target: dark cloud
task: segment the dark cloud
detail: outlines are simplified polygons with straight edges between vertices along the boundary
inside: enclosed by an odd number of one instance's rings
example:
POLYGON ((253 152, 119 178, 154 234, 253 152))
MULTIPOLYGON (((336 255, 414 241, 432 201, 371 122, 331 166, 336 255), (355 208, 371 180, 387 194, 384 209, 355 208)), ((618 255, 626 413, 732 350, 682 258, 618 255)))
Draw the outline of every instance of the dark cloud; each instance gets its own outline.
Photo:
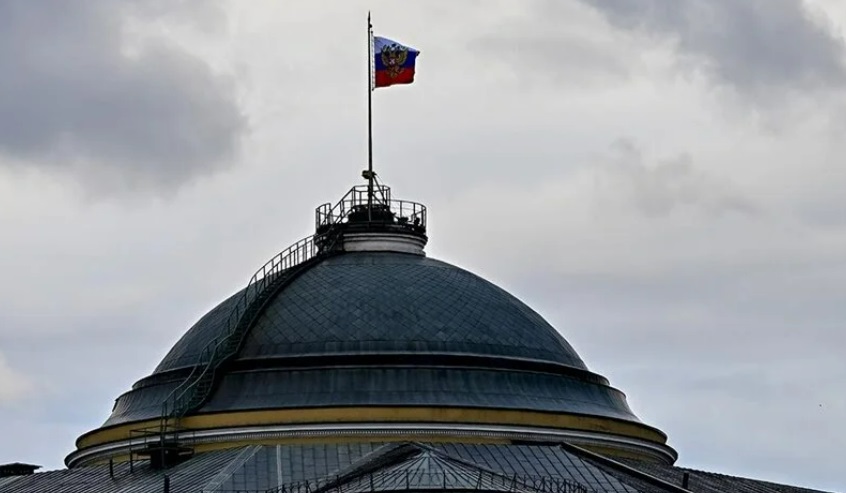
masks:
MULTIPOLYGON (((698 71, 708 66, 712 81, 750 93, 760 87, 719 78, 717 51, 683 45, 674 25, 659 24, 654 13, 625 17, 595 1, 554 2, 538 17, 539 2, 477 2, 441 9, 426 2, 371 4, 344 2, 342 12, 304 1, 295 5, 272 3, 239 2, 235 16, 200 18, 202 32, 232 24, 235 30, 224 56, 244 65, 238 83, 251 88, 244 105, 257 131, 251 135, 251 165, 188 188, 168 202, 77 204, 64 188, 37 174, 11 183, 0 180, 0 273, 0 349, 10 370, 38 386, 0 406, 0 461, 24 460, 58 468, 76 437, 102 423, 115 397, 148 372, 198 317, 242 285, 259 264, 313 228, 312 206, 341 196, 366 161, 364 78, 360 76, 364 58, 361 21, 373 7, 379 33, 405 40, 423 50, 416 84, 374 94, 376 166, 397 197, 423 201, 430 207, 430 255, 463 266, 503 286, 538 310, 566 335, 590 366, 625 392, 642 419, 667 431, 683 465, 841 491, 843 483, 838 445, 844 443, 841 350, 846 249, 841 138, 830 139, 802 115, 786 120, 791 131, 776 138, 713 105, 712 87, 665 77, 666 54, 685 54, 698 71), (636 145, 607 146, 618 135, 629 136, 636 145), (647 71, 631 65, 642 52, 647 71), (296 166, 278 166, 280 155, 296 166), (673 38, 680 50, 665 51, 673 38)), ((191 24, 196 3, 147 0, 107 11, 104 3, 85 3, 85 16, 100 27, 79 27, 76 41, 111 24, 109 40, 118 40, 117 19, 191 24)), ((161 163, 150 170, 128 165, 125 156, 118 167, 99 164, 86 177, 97 185, 103 173, 148 180, 170 178, 161 163)), ((753 11, 761 2, 744 0, 740 6, 680 0, 674 12, 733 8, 753 11)), ((81 61, 120 51, 95 40, 75 49, 81 61)), ((787 74, 775 78, 774 92, 814 86, 787 74)), ((798 66, 834 88, 838 76, 798 59, 798 66)), ((207 53, 218 41, 192 35, 185 45, 207 53)), ((670 18, 684 29, 714 29, 710 24, 670 18)), ((52 17, 81 17, 54 1, 52 17)), ((73 46, 46 44, 62 61, 73 46)), ((118 64, 134 71, 142 57, 134 55, 118 64)), ((655 0, 632 0, 632 6, 659 5, 655 0)), ((774 0, 776 13, 791 10, 774 0)), ((809 59, 828 59, 813 51, 809 59)))
POLYGON ((233 89, 202 60, 172 43, 158 37, 128 48, 125 28, 129 22, 143 23, 155 9, 152 4, 138 9, 136 4, 94 1, 70 4, 59 2, 15 0, 0 4, 0 146, 8 161, 47 170, 73 170, 87 188, 173 189, 193 178, 221 167, 233 157, 246 124, 236 102, 233 89))
POLYGON ((812 16, 803 2, 794 0, 580 0, 603 13, 612 24, 625 29, 639 30, 670 37, 681 52, 716 81, 744 93, 766 95, 772 91, 839 88, 846 79, 844 42, 821 20, 812 16))

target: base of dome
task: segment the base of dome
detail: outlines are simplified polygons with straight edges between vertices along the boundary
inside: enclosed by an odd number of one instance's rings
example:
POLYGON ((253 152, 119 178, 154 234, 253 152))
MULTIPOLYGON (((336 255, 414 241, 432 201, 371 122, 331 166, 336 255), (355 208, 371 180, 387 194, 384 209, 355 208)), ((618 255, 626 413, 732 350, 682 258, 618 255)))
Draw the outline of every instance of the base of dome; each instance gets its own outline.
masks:
MULTIPOLYGON (((666 435, 642 423, 595 416, 511 410, 457 408, 375 408, 332 408, 273 410, 204 414, 183 418, 179 438, 198 450, 229 447, 246 443, 282 443, 290 441, 314 440, 321 442, 348 441, 455 441, 470 443, 481 442, 567 442, 601 451, 607 455, 636 458, 672 464, 676 458, 676 452, 666 444, 666 435)), ((133 439, 133 433, 143 426, 154 426, 156 421, 148 421, 96 430, 81 438, 77 444, 79 449, 67 457, 66 464, 71 467, 128 455, 130 451, 160 438, 155 434, 133 439)), ((167 433, 166 439, 177 438, 167 433)))
MULTIPOLYGON (((283 444, 293 442, 343 442, 350 441, 373 442, 417 441, 424 442, 497 443, 529 442, 536 443, 556 443, 565 442, 601 452, 605 455, 671 464, 677 459, 676 452, 668 446, 637 438, 612 435, 600 432, 500 425, 488 425, 421 423, 357 423, 353 424, 270 425, 191 431, 184 443, 199 453, 249 444, 283 444)), ((137 448, 143 444, 136 441, 124 440, 77 451, 66 459, 69 467, 87 465, 117 457, 127 459, 133 447, 137 448)))

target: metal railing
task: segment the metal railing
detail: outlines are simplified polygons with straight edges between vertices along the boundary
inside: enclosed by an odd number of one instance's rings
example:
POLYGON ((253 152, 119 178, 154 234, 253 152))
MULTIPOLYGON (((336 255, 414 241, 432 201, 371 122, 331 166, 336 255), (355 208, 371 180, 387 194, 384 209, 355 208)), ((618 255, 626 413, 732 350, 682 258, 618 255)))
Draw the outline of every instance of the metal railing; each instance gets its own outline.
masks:
POLYGON ((389 187, 379 184, 375 184, 372 189, 372 200, 370 197, 370 188, 366 185, 359 185, 352 188, 334 205, 330 203, 323 204, 316 209, 316 222, 315 226, 317 231, 324 227, 343 222, 351 211, 354 206, 366 206, 370 204, 376 205, 389 203, 391 200, 391 191, 389 187))
POLYGON ((310 261, 338 250, 344 227, 338 226, 354 221, 361 221, 354 216, 362 214, 362 206, 368 220, 373 218, 371 212, 380 211, 378 222, 407 226, 414 231, 425 232, 426 208, 421 204, 412 202, 391 200, 389 187, 378 184, 372 188, 372 196, 368 186, 354 186, 336 205, 324 204, 316 209, 317 228, 316 234, 298 241, 275 256, 258 269, 238 297, 226 320, 224 330, 201 350, 200 356, 188 375, 163 401, 160 425, 162 443, 166 434, 176 435, 166 430, 179 429, 178 420, 205 403, 213 391, 218 372, 224 364, 236 356, 253 322, 277 289, 294 276, 310 261))
POLYGON ((409 201, 391 199, 390 187, 380 185, 374 186, 373 197, 371 201, 368 194, 368 186, 355 186, 339 201, 334 205, 327 203, 320 206, 316 209, 315 218, 316 231, 320 232, 334 225, 350 222, 373 222, 381 224, 386 223, 418 228, 423 232, 426 228, 427 210, 423 204, 409 201))
POLYGON ((275 256, 256 271, 238 298, 228 317, 221 335, 210 341, 202 350, 198 360, 188 377, 167 396, 162 405, 163 426, 167 425, 168 418, 180 418, 201 404, 205 399, 213 384, 216 372, 222 364, 238 352, 242 338, 253 319, 249 316, 257 314, 251 308, 262 302, 262 295, 271 284, 282 279, 282 274, 314 258, 319 253, 312 235, 295 243, 275 256))
POLYGON ((412 470, 399 470, 397 471, 382 471, 364 474, 351 479, 337 478, 298 482, 266 490, 265 493, 364 493, 398 491, 458 490, 527 493, 595 493, 595 491, 575 482, 563 478, 535 477, 498 474, 482 470, 466 471, 449 471, 427 472, 412 470))

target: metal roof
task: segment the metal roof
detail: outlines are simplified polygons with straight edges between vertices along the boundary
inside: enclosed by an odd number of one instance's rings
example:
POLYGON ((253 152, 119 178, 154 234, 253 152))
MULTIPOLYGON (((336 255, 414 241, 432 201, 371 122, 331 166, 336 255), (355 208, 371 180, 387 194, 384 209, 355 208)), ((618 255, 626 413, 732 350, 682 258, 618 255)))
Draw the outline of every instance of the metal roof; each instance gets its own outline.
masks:
POLYGON ((729 491, 735 493, 819 493, 818 491, 764 481, 678 467, 668 466, 638 461, 622 461, 627 465, 655 477, 676 485, 681 485, 685 474, 688 474, 688 489, 700 493, 723 493, 729 491))
MULTIPOLYGON (((562 336, 539 315, 516 298, 489 282, 461 268, 422 256, 387 252, 359 252, 346 254, 325 260, 301 276, 277 296, 251 330, 240 352, 239 359, 345 353, 366 354, 395 352, 479 354, 547 360, 585 370, 584 363, 562 336)), ((157 372, 193 365, 202 349, 217 333, 217 328, 228 311, 226 300, 191 328, 157 367, 157 372)))
POLYGON ((159 493, 163 491, 164 477, 169 476, 172 493, 198 493, 204 490, 206 484, 238 455, 239 450, 228 450, 201 454, 178 466, 167 470, 154 470, 145 462, 135 464, 130 471, 129 463, 114 464, 114 476, 111 476, 108 464, 44 472, 20 477, 15 481, 6 485, 0 483, 0 493, 159 493))
POLYGON ((212 400, 202 408, 201 412, 279 408, 369 406, 470 407, 558 412, 600 416, 637 422, 637 418, 630 411, 622 393, 610 387, 562 375, 512 371, 463 368, 427 368, 377 367, 373 368, 326 368, 303 370, 277 370, 231 373, 225 376, 212 400))
POLYGON ((620 463, 609 459, 597 460, 597 455, 569 445, 521 445, 378 443, 340 443, 336 444, 256 445, 199 454, 178 466, 165 470, 153 470, 145 463, 136 463, 131 471, 128 463, 116 464, 112 478, 107 464, 34 474, 0 482, 0 493, 157 493, 162 491, 165 474, 170 478, 170 491, 174 493, 216 492, 361 493, 396 491, 510 491, 526 493, 676 493, 687 491, 698 493, 819 493, 812 490, 643 462, 620 463), (686 491, 680 487, 682 474, 689 473, 689 486, 686 491))
MULTIPOLYGON (((456 266, 417 255, 388 252, 350 252, 323 260, 300 275, 272 299, 247 334, 234 361, 222 375, 214 393, 199 412, 308 407, 367 406, 430 406, 473 407, 573 413, 639 422, 626 403, 625 396, 600 376, 590 373, 567 341, 536 312, 497 286, 456 266)), ((223 330, 234 296, 208 313, 181 338, 151 376, 140 381, 118 400, 105 426, 159 417, 164 399, 182 381, 189 366, 196 364, 198 353, 223 330)))
POLYGON ((9 477, 4 477, 0 478, 0 491, 5 486, 9 485, 13 482, 19 479, 22 476, 11 476, 9 477))

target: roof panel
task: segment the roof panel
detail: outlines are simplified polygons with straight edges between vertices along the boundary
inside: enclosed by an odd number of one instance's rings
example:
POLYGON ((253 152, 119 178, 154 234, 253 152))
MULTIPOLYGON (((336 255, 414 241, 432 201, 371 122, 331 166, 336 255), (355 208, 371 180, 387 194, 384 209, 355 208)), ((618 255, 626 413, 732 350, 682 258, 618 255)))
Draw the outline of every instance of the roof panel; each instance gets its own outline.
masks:
MULTIPOLYGON (((360 354, 404 351, 492 355, 543 359, 585 369, 584 363, 561 335, 533 310, 503 290, 478 276, 452 265, 417 255, 382 252, 357 252, 330 258, 311 268, 295 280, 274 299, 252 329, 241 352, 241 358, 293 355, 347 353, 360 354)), ((174 347, 157 368, 157 372, 192 365, 202 349, 210 340, 219 335, 232 304, 231 297, 202 318, 174 347)))
POLYGON ((345 486, 341 490, 347 493, 370 491, 369 471, 380 471, 372 477, 375 490, 435 488, 444 484, 453 489, 474 489, 481 484, 483 490, 529 493, 549 492, 549 481, 565 480, 596 492, 627 493, 655 493, 678 492, 680 488, 633 474, 631 467, 673 485, 680 485, 684 471, 690 474, 690 490, 696 493, 820 493, 813 490, 644 462, 597 461, 595 455, 571 446, 463 444, 410 444, 404 446, 419 447, 421 452, 391 457, 389 453, 404 444, 340 443, 332 444, 252 446, 199 454, 186 462, 166 471, 154 471, 145 463, 137 463, 131 473, 128 464, 116 464, 114 477, 110 477, 108 464, 40 473, 0 480, 0 493, 161 493, 165 474, 171 477, 171 493, 219 492, 232 491, 257 492, 284 485, 290 486, 305 481, 315 484, 324 484, 339 477, 345 486))

